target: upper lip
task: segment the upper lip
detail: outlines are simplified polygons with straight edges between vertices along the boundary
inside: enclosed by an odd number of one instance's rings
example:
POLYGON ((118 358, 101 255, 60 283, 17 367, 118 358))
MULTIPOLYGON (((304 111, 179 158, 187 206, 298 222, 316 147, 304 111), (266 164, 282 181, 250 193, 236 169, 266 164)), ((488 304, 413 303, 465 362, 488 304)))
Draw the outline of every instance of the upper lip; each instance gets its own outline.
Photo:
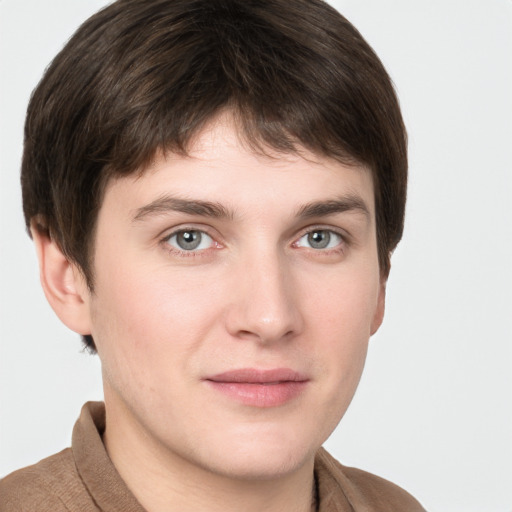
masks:
POLYGON ((229 383, 252 383, 257 384, 285 382, 303 382, 309 380, 307 376, 302 373, 296 371, 288 368, 278 368, 265 370, 252 368, 242 368, 240 369, 230 370, 207 377, 205 380, 216 382, 229 383))

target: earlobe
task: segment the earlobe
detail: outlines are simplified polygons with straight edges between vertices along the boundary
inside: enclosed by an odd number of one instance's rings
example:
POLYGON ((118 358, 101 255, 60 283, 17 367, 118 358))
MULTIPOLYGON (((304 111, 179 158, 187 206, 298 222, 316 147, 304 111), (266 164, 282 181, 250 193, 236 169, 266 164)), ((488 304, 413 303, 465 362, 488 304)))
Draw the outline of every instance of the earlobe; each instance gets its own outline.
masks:
POLYGON ((82 335, 90 334, 90 326, 89 303, 90 293, 82 275, 74 264, 67 259, 56 242, 50 235, 38 228, 33 223, 31 230, 38 257, 41 283, 46 297, 52 308, 63 323, 72 330, 82 335))
POLYGON ((382 277, 380 283, 376 309, 374 315, 371 326, 371 330, 370 334, 373 336, 377 331, 381 325, 383 321, 385 310, 386 286, 387 281, 382 277))

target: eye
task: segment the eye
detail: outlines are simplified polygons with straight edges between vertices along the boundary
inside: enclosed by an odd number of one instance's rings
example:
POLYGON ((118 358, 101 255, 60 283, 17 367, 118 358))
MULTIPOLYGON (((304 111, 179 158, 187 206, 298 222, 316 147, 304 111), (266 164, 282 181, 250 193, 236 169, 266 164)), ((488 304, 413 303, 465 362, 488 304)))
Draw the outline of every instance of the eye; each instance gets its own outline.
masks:
POLYGON ((167 243, 176 249, 182 251, 197 251, 211 248, 214 244, 213 239, 203 231, 190 229, 188 230, 181 230, 174 233, 169 236, 166 241, 167 243))
POLYGON ((313 249, 322 250, 334 248, 338 246, 343 242, 343 238, 337 233, 331 230, 323 229, 318 229, 309 232, 304 235, 294 244, 299 247, 308 247, 313 249))

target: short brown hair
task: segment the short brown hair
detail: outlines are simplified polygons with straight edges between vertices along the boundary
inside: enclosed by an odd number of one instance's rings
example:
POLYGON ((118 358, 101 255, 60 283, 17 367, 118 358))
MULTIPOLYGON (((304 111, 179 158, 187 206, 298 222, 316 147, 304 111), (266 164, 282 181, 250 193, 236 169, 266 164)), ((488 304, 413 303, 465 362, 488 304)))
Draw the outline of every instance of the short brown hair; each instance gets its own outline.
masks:
MULTIPOLYGON (((118 0, 91 17, 82 25, 50 65, 31 98, 26 119, 22 177, 24 211, 27 228, 34 219, 37 229, 45 230, 57 242, 65 255, 81 269, 92 291, 94 280, 92 257, 94 228, 105 185, 111 177, 141 172, 159 150, 185 154, 192 138, 217 114, 229 109, 237 120, 243 137, 255 148, 268 147, 291 153, 300 146, 340 161, 366 164, 372 170, 375 192, 378 253, 381 272, 388 275, 390 255, 402 236, 406 193, 407 171, 406 134, 394 88, 380 60, 355 28, 342 16, 322 0, 118 0)), ((93 347, 92 337, 86 336, 86 343, 93 347)))

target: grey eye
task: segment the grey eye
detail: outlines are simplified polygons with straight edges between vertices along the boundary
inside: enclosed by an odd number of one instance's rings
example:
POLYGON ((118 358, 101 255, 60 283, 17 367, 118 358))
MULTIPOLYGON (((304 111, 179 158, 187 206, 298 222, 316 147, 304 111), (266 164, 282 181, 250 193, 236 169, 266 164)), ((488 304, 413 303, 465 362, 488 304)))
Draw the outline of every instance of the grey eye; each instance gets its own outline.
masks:
POLYGON ((312 231, 302 236, 297 243, 297 246, 302 247, 307 247, 320 250, 333 248, 339 245, 343 240, 341 236, 335 232, 331 230, 325 230, 321 229, 312 231))
POLYGON ((168 242, 170 245, 180 250, 187 251, 201 250, 206 249, 212 246, 213 242, 212 238, 209 235, 202 231, 196 230, 183 230, 175 233, 169 237, 168 242))
POLYGON ((321 230, 323 231, 315 231, 308 234, 308 242, 311 247, 318 249, 322 249, 326 248, 329 244, 331 237, 330 233, 327 231, 321 230))

